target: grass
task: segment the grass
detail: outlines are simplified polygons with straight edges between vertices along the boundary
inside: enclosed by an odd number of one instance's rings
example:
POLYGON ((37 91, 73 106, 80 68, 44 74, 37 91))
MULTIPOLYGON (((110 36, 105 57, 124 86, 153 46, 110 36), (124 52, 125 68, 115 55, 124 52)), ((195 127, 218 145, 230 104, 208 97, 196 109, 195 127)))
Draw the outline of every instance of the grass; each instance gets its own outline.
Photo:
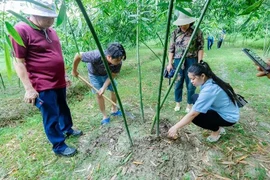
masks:
MULTIPOLYGON (((158 139, 148 133, 156 107, 161 62, 146 48, 141 48, 143 97, 145 112, 145 124, 140 117, 136 56, 136 52, 132 49, 128 51, 128 59, 124 63, 120 75, 117 79, 120 96, 126 110, 133 113, 137 118, 133 121, 129 119, 128 123, 134 143, 134 147, 130 148, 128 138, 121 118, 112 118, 112 122, 108 126, 100 127, 101 117, 95 98, 84 84, 77 79, 73 79, 73 85, 68 91, 68 101, 72 114, 75 127, 84 131, 84 135, 78 139, 74 138, 67 139, 67 144, 78 148, 79 153, 75 156, 70 158, 58 158, 51 151, 51 146, 43 132, 42 119, 37 110, 21 102, 24 92, 23 88, 18 86, 15 75, 12 81, 7 81, 7 90, 1 89, 0 97, 1 99, 0 114, 4 114, 0 120, 0 179, 123 179, 194 179, 194 175, 203 179, 217 179, 224 177, 231 179, 269 179, 270 158, 269 153, 269 124, 268 120, 270 108, 269 82, 268 78, 257 78, 254 65, 242 51, 240 47, 230 47, 225 43, 221 49, 214 48, 210 51, 206 51, 204 60, 208 62, 215 73, 233 86, 236 92, 244 96, 250 102, 247 106, 241 109, 241 120, 233 127, 227 128, 227 135, 223 136, 218 143, 207 143, 204 138, 210 133, 193 125, 186 127, 180 131, 181 137, 180 141, 171 141, 164 138, 158 139), (18 111, 17 116, 11 116, 5 115, 13 109, 17 110, 13 114, 18 111), (16 99, 14 104, 9 103, 16 99)), ((161 111, 161 122, 167 121, 171 125, 177 122, 185 114, 181 112, 174 112, 173 92, 171 92, 161 111)), ((83 76, 87 77, 86 68, 81 64, 80 71, 83 76)), ((164 80, 163 92, 166 91, 168 81, 164 80)), ((162 49, 154 47, 155 52, 162 54, 162 49)), ((110 107, 106 101, 108 112, 110 107)), ((258 50, 258 54, 263 52, 258 50)))

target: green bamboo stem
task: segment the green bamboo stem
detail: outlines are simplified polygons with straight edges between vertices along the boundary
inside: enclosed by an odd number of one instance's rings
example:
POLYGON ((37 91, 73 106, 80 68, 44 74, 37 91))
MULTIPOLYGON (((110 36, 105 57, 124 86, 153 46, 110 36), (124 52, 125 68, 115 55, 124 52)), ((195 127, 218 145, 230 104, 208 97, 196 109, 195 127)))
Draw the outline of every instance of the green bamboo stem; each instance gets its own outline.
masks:
MULTIPOLYGON (((192 34, 189 42, 187 48, 186 48, 178 66, 175 71, 176 72, 178 72, 180 69, 182 65, 189 48, 190 45, 199 27, 207 9, 209 4, 211 0, 207 0, 207 1, 204 6, 203 10, 201 14, 198 22, 192 34)), ((172 82, 167 90, 167 91, 162 101, 162 102, 159 107, 162 108, 165 101, 168 96, 173 85, 177 77, 177 73, 175 73, 173 79, 172 77, 172 82)), ((156 122, 159 127, 159 112, 158 110, 155 116, 154 114, 153 122, 151 128, 151 133, 153 129, 156 122)), ((162 70, 162 74, 164 70, 164 66, 162 70)), ((164 47, 167 47, 167 43, 166 46, 164 47)))
MULTIPOLYGON (((164 47, 164 43, 163 43, 159 34, 157 33, 156 33, 160 41, 162 46, 164 47)), ((168 56, 166 56, 167 62, 169 61, 168 56)))
POLYGON ((151 49, 153 48, 151 48, 144 42, 142 42, 154 55, 158 58, 161 63, 162 63, 161 58, 151 49))
POLYGON ((156 115, 157 122, 156 133, 158 137, 159 135, 159 124, 160 108, 160 103, 162 90, 163 76, 164 68, 167 55, 167 48, 169 36, 171 20, 171 17, 173 8, 174 0, 170 0, 168 15, 167 25, 166 32, 164 48, 164 50, 162 62, 162 67, 160 77, 160 82, 158 94, 157 112, 156 115))
POLYGON ((68 18, 67 19, 67 20, 71 30, 72 36, 73 37, 76 48, 78 54, 80 54, 80 52, 77 41, 76 42, 76 38, 71 24, 68 18))
POLYGON ((144 123, 144 120, 145 122, 144 116, 143 99, 142 92, 141 71, 141 65, 139 49, 140 48, 139 43, 140 26, 139 22, 140 20, 140 0, 138 0, 137 3, 138 4, 137 7, 137 24, 136 39, 137 57, 138 67, 137 65, 138 69, 139 86, 140 105, 141 115, 141 117, 144 123))
POLYGON ((106 60, 106 58, 103 50, 97 36, 90 19, 86 12, 85 8, 81 1, 80 0, 76 0, 77 3, 83 15, 90 30, 92 34, 98 48, 101 54, 102 58, 103 61, 109 78, 110 78, 112 86, 115 91, 116 96, 119 103, 120 109, 122 113, 124 120, 125 127, 128 135, 128 137, 130 141, 131 146, 133 146, 133 143, 130 134, 129 129, 127 124, 125 112, 122 105, 121 100, 118 93, 116 86, 114 82, 109 68, 108 63, 106 60))

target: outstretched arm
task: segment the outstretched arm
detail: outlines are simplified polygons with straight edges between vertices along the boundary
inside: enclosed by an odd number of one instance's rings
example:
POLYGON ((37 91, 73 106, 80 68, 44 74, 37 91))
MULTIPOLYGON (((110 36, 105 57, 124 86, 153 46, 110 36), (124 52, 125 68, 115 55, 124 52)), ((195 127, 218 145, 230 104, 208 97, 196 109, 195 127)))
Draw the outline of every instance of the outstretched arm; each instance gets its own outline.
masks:
POLYGON ((170 128, 168 132, 168 136, 174 138, 177 134, 177 130, 185 126, 191 122, 194 118, 200 114, 200 113, 193 110, 192 110, 187 114, 177 123, 172 127, 170 128))

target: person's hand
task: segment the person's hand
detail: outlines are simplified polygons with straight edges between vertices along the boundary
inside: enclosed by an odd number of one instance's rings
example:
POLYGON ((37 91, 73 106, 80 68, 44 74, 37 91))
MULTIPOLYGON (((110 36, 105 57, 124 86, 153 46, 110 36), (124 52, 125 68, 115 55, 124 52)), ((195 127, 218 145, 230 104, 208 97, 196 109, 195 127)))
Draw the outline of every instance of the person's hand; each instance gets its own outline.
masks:
POLYGON ((101 97, 103 93, 104 95, 105 89, 103 87, 99 89, 98 93, 101 97))
POLYGON ((177 132, 178 128, 175 126, 174 126, 170 128, 168 132, 168 137, 173 139, 177 139, 178 137, 177 132))
POLYGON ((167 67, 167 71, 170 72, 172 70, 170 69, 174 69, 173 68, 172 64, 168 64, 167 67))
MULTIPOLYGON (((259 71, 256 75, 256 76, 260 77, 267 76, 270 80, 270 72, 267 74, 265 73, 263 69, 261 69, 258 65, 257 67, 258 72, 259 71)), ((270 68, 270 61, 267 62, 267 63, 270 68)))
POLYGON ((26 90, 24 98, 24 101, 27 103, 31 103, 33 106, 35 104, 35 100, 39 95, 37 91, 33 88, 29 88, 31 89, 26 90))
POLYGON ((77 70, 75 69, 72 70, 72 74, 74 77, 78 77, 79 74, 77 70))
POLYGON ((71 85, 71 81, 68 76, 65 76, 66 86, 68 89, 71 85))

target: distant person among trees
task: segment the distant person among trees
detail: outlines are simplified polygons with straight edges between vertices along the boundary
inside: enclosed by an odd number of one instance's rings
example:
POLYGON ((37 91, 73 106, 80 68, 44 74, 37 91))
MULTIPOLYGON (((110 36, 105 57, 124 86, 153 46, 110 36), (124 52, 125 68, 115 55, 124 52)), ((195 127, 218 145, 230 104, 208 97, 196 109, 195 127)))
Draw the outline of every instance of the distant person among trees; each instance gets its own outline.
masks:
MULTIPOLYGON (((111 100, 116 103, 117 101, 115 93, 109 77, 108 76, 99 50, 93 50, 93 51, 77 53, 74 58, 72 73, 73 76, 77 77, 79 74, 77 70, 80 61, 87 63, 89 77, 91 84, 100 91, 96 92, 93 89, 93 93, 96 93, 97 100, 100 110, 103 115, 103 118, 101 122, 102 125, 108 124, 110 122, 110 118, 107 114, 105 108, 105 103, 104 99, 102 95, 107 88, 111 93, 111 100)), ((126 59, 126 53, 124 47, 119 43, 111 43, 105 52, 106 58, 108 62, 110 70, 111 70, 112 76, 114 78, 118 75, 121 69, 122 65, 122 61, 126 59)), ((112 105, 111 112, 111 116, 122 116, 122 112, 114 105, 112 105)))
MULTIPOLYGON (((184 81, 186 82, 187 94, 187 106, 185 110, 188 113, 192 107, 192 101, 191 97, 195 92, 196 87, 192 85, 188 77, 187 72, 188 68, 193 64, 199 62, 203 57, 204 40, 202 31, 199 28, 192 41, 183 63, 181 68, 177 74, 177 78, 175 82, 175 91, 174 93, 176 105, 174 109, 176 111, 180 111, 180 104, 182 101, 183 87, 184 81)), ((176 69, 190 40, 192 34, 194 30, 193 25, 197 18, 192 17, 180 12, 177 20, 172 23, 177 26, 177 30, 176 28, 171 35, 169 51, 169 63, 167 66, 167 70, 169 73, 172 68, 176 69)), ((191 9, 185 7, 185 10, 192 14, 191 9)))
POLYGON ((25 102, 30 103, 37 106, 42 114, 44 129, 47 137, 53 146, 53 150, 55 154, 65 156, 71 156, 75 154, 77 150, 66 145, 64 140, 69 136, 78 136, 82 135, 82 131, 72 129, 73 124, 71 114, 66 99, 66 87, 71 83, 65 73, 64 60, 59 39, 54 29, 51 28, 57 15, 54 2, 42 1, 37 1, 45 6, 44 7, 33 4, 31 9, 29 7, 25 13, 30 15, 29 21, 39 28, 35 29, 24 22, 17 23, 15 27, 22 39, 25 47, 18 45, 13 38, 12 42, 14 49, 14 55, 16 59, 14 62, 15 69, 24 86, 26 92, 24 98, 25 102))
MULTIPOLYGON (((265 71, 258 66, 257 65, 257 69, 259 72, 257 74, 258 77, 262 77, 265 76, 269 78, 270 80, 270 71, 267 75, 265 72, 265 71)), ((270 68, 270 58, 268 62, 266 62, 270 68)))
POLYGON ((212 34, 208 33, 207 42, 207 47, 209 51, 214 43, 214 38, 212 34))
POLYGON ((226 36, 226 30, 223 29, 220 34, 219 37, 219 39, 217 43, 217 48, 221 48, 221 46, 226 36))
POLYGON ((193 64, 188 70, 188 75, 191 81, 194 86, 200 86, 201 88, 199 95, 197 94, 193 95, 193 102, 194 104, 191 111, 182 118, 179 122, 169 129, 168 134, 169 137, 176 138, 178 129, 182 128, 191 122, 198 126, 212 131, 211 136, 207 137, 207 141, 212 142, 218 141, 222 134, 226 133, 224 126, 231 126, 238 122, 239 118, 239 109, 235 99, 235 94, 233 88, 227 83, 222 80, 213 73, 209 66, 206 62, 201 61, 200 63, 193 64))

